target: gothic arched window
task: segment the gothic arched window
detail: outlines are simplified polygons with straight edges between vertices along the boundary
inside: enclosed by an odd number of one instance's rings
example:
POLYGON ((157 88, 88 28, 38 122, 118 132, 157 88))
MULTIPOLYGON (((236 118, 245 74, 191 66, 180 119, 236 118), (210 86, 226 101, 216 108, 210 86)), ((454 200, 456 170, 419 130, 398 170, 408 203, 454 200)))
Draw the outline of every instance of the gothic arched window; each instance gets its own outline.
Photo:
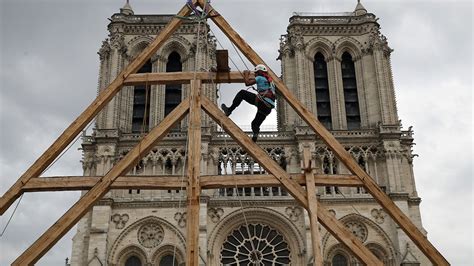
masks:
MULTIPOLYGON (((148 131, 149 124, 150 102, 150 96, 149 89, 144 85, 138 85, 134 87, 133 113, 132 118, 132 132, 135 133, 145 132, 148 131)), ((148 73, 152 72, 152 64, 149 59, 138 71, 137 73, 148 73)))
POLYGON ((128 258, 125 263, 125 266, 142 266, 142 262, 141 261, 138 257, 134 256, 132 256, 128 258))
POLYGON ((327 64, 323 55, 319 51, 314 58, 314 65, 313 63, 314 73, 315 85, 317 112, 318 119, 326 128, 331 129, 332 127, 331 110, 329 90, 328 79, 327 64))
POLYGON ((349 130, 354 129, 359 129, 361 122, 359 105, 357 87, 356 77, 355 70, 355 66, 351 55, 346 51, 342 56, 341 66, 343 83, 344 96, 346 115, 347 123, 347 127, 349 130))
POLYGON ((179 265, 178 262, 174 256, 170 255, 166 255, 160 259, 159 266, 177 266, 179 265))
MULTIPOLYGON (((165 108, 164 112, 165 116, 169 114, 172 110, 178 106, 181 101, 182 93, 182 86, 179 84, 168 84, 165 88, 165 103, 164 108, 165 108)), ((168 60, 166 66, 166 72, 178 72, 182 71, 181 56, 177 52, 173 52, 168 56, 168 60)))
MULTIPOLYGON (((336 174, 338 173, 337 168, 337 161, 331 159, 326 156, 325 156, 323 160, 323 162, 322 169, 324 174, 336 174), (332 160, 332 163, 329 161, 332 160)), ((335 193, 340 193, 339 188, 334 186, 326 186, 325 189, 325 194, 329 195, 335 193)))
MULTIPOLYGON (((358 165, 365 171, 367 172, 367 168, 366 165, 367 167, 366 161, 363 156, 360 156, 357 160, 358 165)), ((365 189, 362 187, 357 187, 356 190, 357 193, 366 193, 365 189)))
POLYGON ((347 266, 348 264, 348 260, 344 255, 340 254, 337 254, 333 257, 332 262, 332 266, 347 266))

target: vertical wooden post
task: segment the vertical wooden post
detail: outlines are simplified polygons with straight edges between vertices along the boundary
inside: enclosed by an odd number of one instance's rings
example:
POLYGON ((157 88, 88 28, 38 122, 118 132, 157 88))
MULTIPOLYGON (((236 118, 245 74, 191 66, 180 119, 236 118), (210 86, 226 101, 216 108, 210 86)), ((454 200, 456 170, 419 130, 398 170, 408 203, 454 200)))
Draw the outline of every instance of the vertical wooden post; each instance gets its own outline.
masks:
POLYGON ((187 240, 186 261, 186 266, 199 266, 199 211, 200 207, 199 202, 200 194, 201 190, 199 182, 201 153, 201 101, 200 97, 201 91, 201 80, 192 80, 191 83, 190 110, 189 118, 188 139, 188 173, 187 196, 187 203, 186 224, 187 232, 186 236, 187 240))
POLYGON ((321 239, 319 231, 317 212, 318 212, 318 204, 316 194, 316 190, 313 170, 311 164, 311 160, 312 160, 310 151, 308 147, 305 147, 303 151, 303 166, 305 174, 306 180, 306 188, 308 200, 308 212, 310 216, 310 222, 312 243, 313 255, 314 260, 313 265, 318 266, 323 266, 323 260, 320 243, 321 239))

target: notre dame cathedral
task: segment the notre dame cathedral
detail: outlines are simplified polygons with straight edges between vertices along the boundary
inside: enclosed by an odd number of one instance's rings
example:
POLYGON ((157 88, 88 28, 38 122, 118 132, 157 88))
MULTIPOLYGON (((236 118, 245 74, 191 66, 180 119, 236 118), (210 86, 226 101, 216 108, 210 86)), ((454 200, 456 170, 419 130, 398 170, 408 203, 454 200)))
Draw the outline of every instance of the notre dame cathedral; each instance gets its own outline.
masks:
MULTIPOLYGON (((412 163, 412 129, 402 130, 397 110, 390 58, 392 51, 380 30, 378 19, 359 2, 353 12, 324 14, 296 13, 290 18, 286 34, 281 36, 279 55, 283 80, 294 94, 334 135, 405 214, 425 233, 422 226, 412 163)), ((312 265, 313 259, 308 213, 281 187, 263 187, 203 190, 200 201, 199 252, 200 265, 312 265)), ((134 266, 157 265, 184 265, 186 242, 186 196, 183 190, 111 190, 79 223, 74 237, 70 266, 99 265, 134 266)), ((187 96, 189 85, 145 85, 124 87, 98 116, 93 133, 82 137, 84 176, 102 176, 138 143, 144 133, 156 125, 187 96)), ((365 189, 348 187, 318 187, 318 197, 321 203, 376 255, 386 265, 432 265, 365 189)), ((257 143, 289 173, 301 173, 302 148, 309 145, 317 172, 329 174, 349 173, 333 154, 283 100, 277 102, 277 130, 261 132, 257 143)), ((117 13, 112 15, 108 27, 109 35, 100 48, 99 92, 105 88, 137 54, 143 50, 175 15, 136 15, 128 3, 117 13)), ((207 70, 216 65, 216 40, 205 26, 204 34, 197 34, 198 24, 185 20, 177 31, 138 72, 142 73, 207 70)), ((208 117, 204 115, 202 124, 201 173, 205 175, 246 174, 266 173, 257 163, 208 117)), ((184 176, 186 152, 187 124, 186 118, 172 130, 167 137, 136 165, 128 175, 169 175, 184 176)), ((362 265, 353 255, 321 226, 321 246, 325 265, 362 265)), ((218 102, 216 84, 205 84, 202 91, 212 100, 218 102)))

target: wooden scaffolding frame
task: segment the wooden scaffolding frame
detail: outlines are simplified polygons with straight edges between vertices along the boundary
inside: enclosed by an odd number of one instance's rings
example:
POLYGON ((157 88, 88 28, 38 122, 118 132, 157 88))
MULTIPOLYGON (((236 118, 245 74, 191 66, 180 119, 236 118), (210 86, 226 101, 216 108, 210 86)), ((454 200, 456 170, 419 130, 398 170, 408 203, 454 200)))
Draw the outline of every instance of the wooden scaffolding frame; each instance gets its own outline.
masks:
MULTIPOLYGON (((110 85, 109 84, 84 111, 33 164, 0 199, 0 215, 4 213, 23 192, 39 191, 88 190, 72 207, 20 256, 11 265, 33 265, 65 234, 111 189, 130 188, 168 189, 181 187, 176 177, 125 177, 125 174, 169 132, 171 128, 189 113, 187 189, 186 265, 191 266, 199 265, 199 198, 202 189, 242 186, 283 186, 309 214, 314 261, 314 265, 322 265, 322 260, 318 222, 322 224, 332 235, 353 252, 355 256, 367 265, 383 265, 346 227, 317 202, 315 185, 354 186, 363 186, 384 209, 434 265, 449 265, 449 263, 410 220, 379 187, 376 183, 357 163, 335 138, 297 99, 273 71, 269 69, 269 74, 273 79, 280 94, 295 111, 319 136, 353 175, 315 175, 311 168, 311 156, 308 148, 304 148, 302 174, 289 174, 274 161, 237 126, 210 100, 201 94, 201 84, 210 82, 217 83, 243 82, 241 74, 237 72, 224 73, 191 72, 135 74, 144 63, 154 54, 182 23, 182 18, 191 14, 191 8, 186 4, 158 35, 152 43, 125 68, 110 85), (95 177, 82 177, 38 178, 41 174, 118 92, 124 86, 146 83, 151 84, 190 84, 190 96, 179 104, 159 125, 154 128, 122 159, 105 176, 95 177), (270 175, 200 176, 201 136, 201 109, 221 125, 232 138, 240 144, 270 175)), ((203 0, 192 0, 203 9, 206 4, 211 19, 254 65, 265 63, 258 55, 216 10, 203 0)))

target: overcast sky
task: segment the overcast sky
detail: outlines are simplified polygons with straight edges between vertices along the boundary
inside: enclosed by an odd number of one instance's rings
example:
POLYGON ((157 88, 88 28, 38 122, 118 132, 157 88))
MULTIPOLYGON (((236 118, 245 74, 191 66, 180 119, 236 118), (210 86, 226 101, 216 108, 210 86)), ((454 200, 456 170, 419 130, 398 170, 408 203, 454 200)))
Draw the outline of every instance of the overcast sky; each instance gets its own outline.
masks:
MULTIPOLYGON (((420 156, 413 161, 417 188, 422 201, 421 212, 424 227, 428 232, 428 238, 453 265, 473 265, 473 223, 472 94, 472 61, 473 3, 468 0, 434 0, 430 1, 396 0, 387 1, 363 0, 362 2, 369 12, 376 14, 391 47, 395 50, 392 54, 392 62, 399 114, 405 129, 412 125, 415 132, 414 152, 420 156)), ((4 193, 96 96, 99 58, 97 52, 107 35, 108 18, 122 7, 126 0, 0 0, 0 195, 4 193)), ((317 12, 346 12, 354 10, 357 0, 237 0, 214 0, 213 5, 264 59, 278 73, 280 69, 278 57, 279 37, 286 32, 289 18, 294 11, 317 12)), ((0 238, 0 265, 8 265, 17 257, 67 210, 79 196, 78 192, 25 194, 4 236, 0 238)), ((186 1, 145 0, 130 0, 136 14, 176 13, 186 1)), ((81 175, 80 152, 76 143, 45 175, 81 175)), ((44 256, 38 265, 63 265, 65 257, 70 257, 74 228, 44 256)), ((232 117, 238 124, 250 124, 250 118, 237 111, 232 117)), ((1 217, 1 229, 3 229, 15 205, 1 217)), ((232 50, 231 46, 218 34, 226 49, 232 50)), ((275 119, 268 119, 266 125, 276 125, 275 119)), ((233 54, 234 61, 241 60, 233 54)))

